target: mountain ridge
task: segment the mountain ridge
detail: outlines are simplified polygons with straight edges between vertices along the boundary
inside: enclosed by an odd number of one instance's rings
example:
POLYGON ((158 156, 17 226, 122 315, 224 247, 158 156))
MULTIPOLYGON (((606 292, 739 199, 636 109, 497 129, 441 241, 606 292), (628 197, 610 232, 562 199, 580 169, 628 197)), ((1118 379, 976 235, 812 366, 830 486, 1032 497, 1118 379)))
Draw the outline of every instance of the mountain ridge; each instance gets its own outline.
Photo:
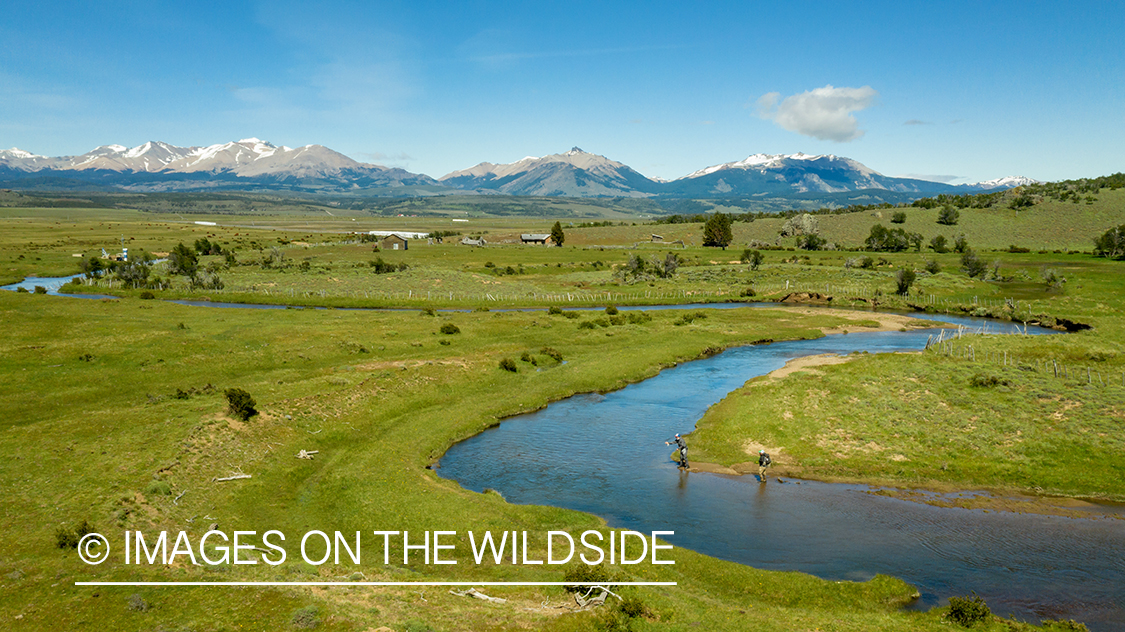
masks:
POLYGON ((1017 175, 964 186, 884 175, 855 160, 835 155, 783 154, 752 154, 745 159, 709 166, 672 180, 649 178, 621 162, 575 147, 564 153, 527 157, 511 163, 482 162, 469 168, 451 172, 437 179, 401 169, 360 162, 322 145, 278 146, 255 137, 207 146, 181 147, 153 140, 131 148, 120 145, 104 145, 78 156, 46 157, 15 148, 0 151, 0 180, 14 185, 35 175, 40 183, 58 177, 135 191, 212 190, 247 188, 276 188, 316 192, 387 192, 391 194, 427 195, 460 192, 525 196, 705 198, 847 192, 874 189, 913 194, 968 193, 1016 187, 1037 181, 1017 175))

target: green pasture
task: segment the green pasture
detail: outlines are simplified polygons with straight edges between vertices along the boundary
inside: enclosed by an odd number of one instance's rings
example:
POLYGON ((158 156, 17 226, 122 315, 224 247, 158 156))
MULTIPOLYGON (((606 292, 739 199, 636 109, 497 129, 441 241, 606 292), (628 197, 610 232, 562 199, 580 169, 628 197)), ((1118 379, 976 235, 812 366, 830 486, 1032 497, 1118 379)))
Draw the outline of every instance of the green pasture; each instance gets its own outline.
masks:
MULTIPOLYGON (((567 614, 541 606, 569 599, 559 588, 501 588, 488 593, 511 599, 506 606, 409 588, 74 588, 78 580, 293 580, 355 578, 395 580, 560 581, 558 567, 397 564, 192 567, 87 566, 55 545, 55 530, 87 520, 106 533, 133 529, 202 532, 213 522, 222 530, 456 530, 606 530, 600 519, 573 511, 507 504, 498 493, 469 493, 426 468, 452 444, 514 414, 578 392, 610 390, 714 350, 761 340, 809 337, 850 322, 828 313, 780 318, 772 310, 716 310, 688 325, 675 324, 678 313, 651 311, 649 322, 609 321, 602 312, 550 315, 546 307, 772 300, 800 291, 833 306, 970 313, 1020 321, 1085 324, 1093 329, 1060 337, 970 336, 923 354, 861 357, 773 382, 755 380, 711 409, 690 439, 697 458, 730 464, 747 461, 746 442, 783 447, 778 464, 813 477, 924 486, 971 487, 1122 500, 1119 433, 1125 342, 1121 263, 1082 254, 1105 228, 1122 223, 1113 192, 1103 191, 1094 205, 1046 202, 1007 218, 1000 212, 963 209, 958 227, 990 262, 999 261, 999 279, 969 279, 957 254, 768 251, 757 270, 738 260, 749 239, 774 240, 783 219, 735 223, 735 243, 725 250, 700 247, 700 224, 567 227, 564 248, 517 245, 519 232, 548 232, 553 220, 504 217, 453 223, 448 217, 375 217, 361 214, 189 215, 118 209, 0 208, 0 276, 4 280, 78 273, 78 257, 120 251, 162 253, 204 237, 236 253, 232 267, 215 255, 200 259, 225 281, 223 290, 192 290, 181 276, 154 296, 310 306, 396 306, 408 311, 208 309, 140 299, 140 291, 106 283, 69 289, 121 295, 117 301, 0 292, 3 422, 0 487, 5 493, 0 554, 0 618, 30 629, 292 630, 300 609, 313 605, 320 628, 341 630, 594 629, 601 615, 567 614), (376 251, 350 233, 369 230, 444 230, 486 235, 485 248, 413 241, 408 251, 376 251), (682 261, 672 278, 629 279, 621 274, 631 255, 662 260, 671 251, 682 261), (244 423, 229 417, 222 391, 233 386, 252 393, 262 414, 244 423), (920 271, 909 296, 895 296, 895 273, 904 266, 920 271), (407 269, 376 275, 370 263, 377 258, 407 269), (1067 280, 1049 289, 1041 274, 1051 268, 1067 280), (300 449, 320 451, 313 460, 295 458, 300 449), (516 374, 498 368, 505 357, 516 363, 516 374), (1000 252, 1011 244, 1033 249, 1031 253, 1000 252), (543 352, 547 346, 563 355, 564 365, 543 352), (253 478, 216 482, 238 472, 253 478), (932 258, 942 271, 924 272, 932 258), (461 333, 440 333, 447 322, 461 333)), ((949 629, 937 613, 900 612, 914 589, 893 578, 838 584, 795 573, 765 572, 676 549, 676 566, 631 566, 627 579, 678 581, 679 587, 636 589, 651 613, 633 622, 634 630, 742 629, 766 625, 788 629, 949 629)), ((831 240, 859 245, 878 216, 820 216, 821 230, 831 240)), ((908 209, 907 231, 937 228, 925 209, 908 209)))

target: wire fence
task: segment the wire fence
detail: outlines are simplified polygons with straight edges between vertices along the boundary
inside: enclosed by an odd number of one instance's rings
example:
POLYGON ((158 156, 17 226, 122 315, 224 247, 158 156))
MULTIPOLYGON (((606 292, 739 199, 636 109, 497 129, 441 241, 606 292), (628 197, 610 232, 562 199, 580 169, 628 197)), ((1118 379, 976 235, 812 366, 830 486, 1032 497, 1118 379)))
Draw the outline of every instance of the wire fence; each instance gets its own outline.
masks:
MULTIPOLYGON (((926 352, 982 364, 1016 368, 1042 373, 1055 378, 1084 382, 1090 386, 1108 386, 1117 384, 1116 368, 1112 374, 1107 368, 1104 376, 1101 368, 1094 368, 1088 365, 1079 365, 1067 364, 1055 358, 1030 357, 1013 353, 1009 350, 983 349, 972 343, 970 336, 991 335, 1005 335, 1006 332, 987 331, 983 328, 975 329, 959 326, 957 330, 942 329, 938 335, 930 335, 925 348, 926 352)), ((1121 370, 1120 385, 1125 388, 1125 370, 1121 370)), ((1009 331, 1007 335, 1026 335, 1026 325, 1023 333, 1009 331)))

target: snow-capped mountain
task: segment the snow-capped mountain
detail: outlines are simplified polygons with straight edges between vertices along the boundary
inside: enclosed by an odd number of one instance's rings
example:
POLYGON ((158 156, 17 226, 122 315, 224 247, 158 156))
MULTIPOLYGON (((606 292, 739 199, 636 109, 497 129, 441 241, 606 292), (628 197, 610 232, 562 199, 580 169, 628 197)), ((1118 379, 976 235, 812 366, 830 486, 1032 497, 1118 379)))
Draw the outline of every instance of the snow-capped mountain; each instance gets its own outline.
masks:
POLYGON ((527 157, 513 163, 499 164, 484 162, 466 170, 454 171, 440 178, 439 183, 453 188, 486 191, 512 195, 598 197, 645 197, 657 193, 660 187, 659 183, 644 176, 627 166, 600 155, 591 154, 576 147, 565 153, 538 157, 527 157))
POLYGON ((850 158, 831 155, 785 154, 753 154, 742 160, 710 166, 671 181, 647 178, 623 163, 575 148, 564 153, 523 159, 505 164, 484 163, 447 174, 437 181, 428 176, 356 161, 320 144, 291 148, 252 138, 202 147, 180 147, 154 140, 135 147, 105 145, 78 156, 48 157, 17 149, 0 150, 0 183, 6 187, 110 188, 143 191, 242 189, 277 189, 319 192, 366 192, 370 194, 407 194, 467 191, 524 196, 713 198, 723 197, 832 195, 865 190, 883 190, 917 197, 939 193, 971 193, 1026 185, 1037 181, 1017 176, 958 186, 924 180, 886 176, 850 158))
POLYGON ((131 149, 117 144, 101 146, 83 155, 50 158, 15 149, 0 151, 0 176, 24 174, 47 174, 137 190, 174 190, 265 186, 319 190, 395 187, 410 185, 434 186, 435 182, 427 176, 360 162, 320 145, 309 145, 299 148, 279 147, 255 137, 238 141, 204 147, 179 147, 161 142, 151 141, 131 149))
POLYGON ((870 189, 879 189, 898 192, 938 192, 952 190, 950 186, 926 181, 886 176, 852 159, 830 155, 795 154, 754 154, 743 160, 716 165, 699 170, 669 183, 667 193, 689 197, 706 197, 796 193, 836 193, 870 189))
POLYGON ((1022 176, 1007 176, 1001 178, 963 185, 963 186, 979 190, 1008 189, 1033 184, 1037 184, 1039 181, 1022 176))

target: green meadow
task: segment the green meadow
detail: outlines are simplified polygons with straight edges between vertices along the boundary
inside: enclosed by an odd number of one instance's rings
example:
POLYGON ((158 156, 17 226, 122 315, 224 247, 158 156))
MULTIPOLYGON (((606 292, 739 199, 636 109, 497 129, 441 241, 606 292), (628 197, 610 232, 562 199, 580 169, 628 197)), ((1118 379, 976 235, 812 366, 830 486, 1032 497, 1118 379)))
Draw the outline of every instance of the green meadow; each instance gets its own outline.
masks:
MULTIPOLYGON (((727 347, 855 329, 864 323, 830 311, 716 310, 685 324, 679 311, 652 311, 631 320, 597 311, 550 313, 549 307, 776 300, 798 291, 836 307, 941 310, 1048 324, 1080 323, 1092 328, 1063 336, 968 336, 917 355, 857 356, 844 364, 807 369, 779 380, 755 379, 710 409, 689 440, 696 458, 728 465, 750 461, 747 444, 777 447, 777 470, 788 476, 1123 501, 1120 426, 1125 375, 1122 263, 1089 255, 1095 236, 1125 221, 1121 191, 1103 190, 1092 205, 1046 201, 1019 212, 966 208, 957 227, 938 226, 935 209, 907 209, 906 229, 931 234, 962 232, 998 272, 992 279, 968 278, 954 253, 767 250, 757 270, 739 260, 751 240, 774 243, 784 219, 734 223, 734 242, 725 250, 701 247, 701 224, 652 224, 623 214, 604 226, 578 228, 574 217, 560 216, 567 238, 563 248, 520 245, 520 232, 549 232, 553 220, 529 218, 374 217, 369 213, 192 214, 97 208, 0 208, 0 278, 78 274, 80 258, 128 250, 161 256, 205 238, 234 254, 200 256, 200 266, 223 280, 222 288, 199 288, 154 266, 172 287, 144 292, 108 279, 66 290, 121 296, 105 300, 0 292, 3 423, 0 486, 5 495, 0 552, 0 619, 28 629, 213 630, 591 630, 742 630, 759 626, 813 630, 948 630, 943 609, 922 613, 901 610, 915 589, 884 575, 862 583, 824 581, 805 574, 761 571, 675 548, 674 564, 608 568, 617 581, 675 581, 679 585, 622 589, 635 611, 612 607, 573 613, 571 596, 559 587, 482 587, 505 604, 469 599, 436 587, 85 587, 75 581, 561 581, 572 566, 474 564, 464 543, 468 531, 610 531, 598 517, 562 509, 508 504, 498 492, 473 493, 427 469, 453 444, 512 415, 576 393, 616 389, 674 365, 727 347), (271 530, 285 532, 285 564, 125 565, 116 554, 104 565, 88 566, 57 544, 57 534, 84 521, 101 533, 184 531, 197 539, 212 526, 227 533, 271 530), (300 563, 298 534, 310 531, 457 531, 456 566, 403 562, 401 545, 393 544, 389 564, 365 545, 363 564, 300 563), (487 238, 484 248, 413 240, 407 251, 389 251, 354 234, 370 230, 450 230, 487 238), (626 274, 630 258, 662 260, 674 252, 680 265, 668 278, 626 274), (168 303, 171 298, 282 304, 292 309, 213 309, 168 303), (231 387, 250 392, 260 413, 243 421, 232 415, 223 392, 231 387), (904 266, 920 270, 909 296, 895 295, 895 273, 904 266), (1060 288, 1042 281, 1047 268, 1066 278, 1060 288), (332 307, 401 307, 403 311, 351 311, 332 307), (404 269, 376 274, 375 260, 404 269), (849 261, 865 255, 876 260, 864 268, 849 261)), ((822 234, 842 246, 858 247, 878 217, 865 213, 820 216, 822 234)), ((973 629, 1022 629, 1025 624, 996 619, 973 629)), ((543 559, 546 545, 533 539, 528 555, 543 559)))

